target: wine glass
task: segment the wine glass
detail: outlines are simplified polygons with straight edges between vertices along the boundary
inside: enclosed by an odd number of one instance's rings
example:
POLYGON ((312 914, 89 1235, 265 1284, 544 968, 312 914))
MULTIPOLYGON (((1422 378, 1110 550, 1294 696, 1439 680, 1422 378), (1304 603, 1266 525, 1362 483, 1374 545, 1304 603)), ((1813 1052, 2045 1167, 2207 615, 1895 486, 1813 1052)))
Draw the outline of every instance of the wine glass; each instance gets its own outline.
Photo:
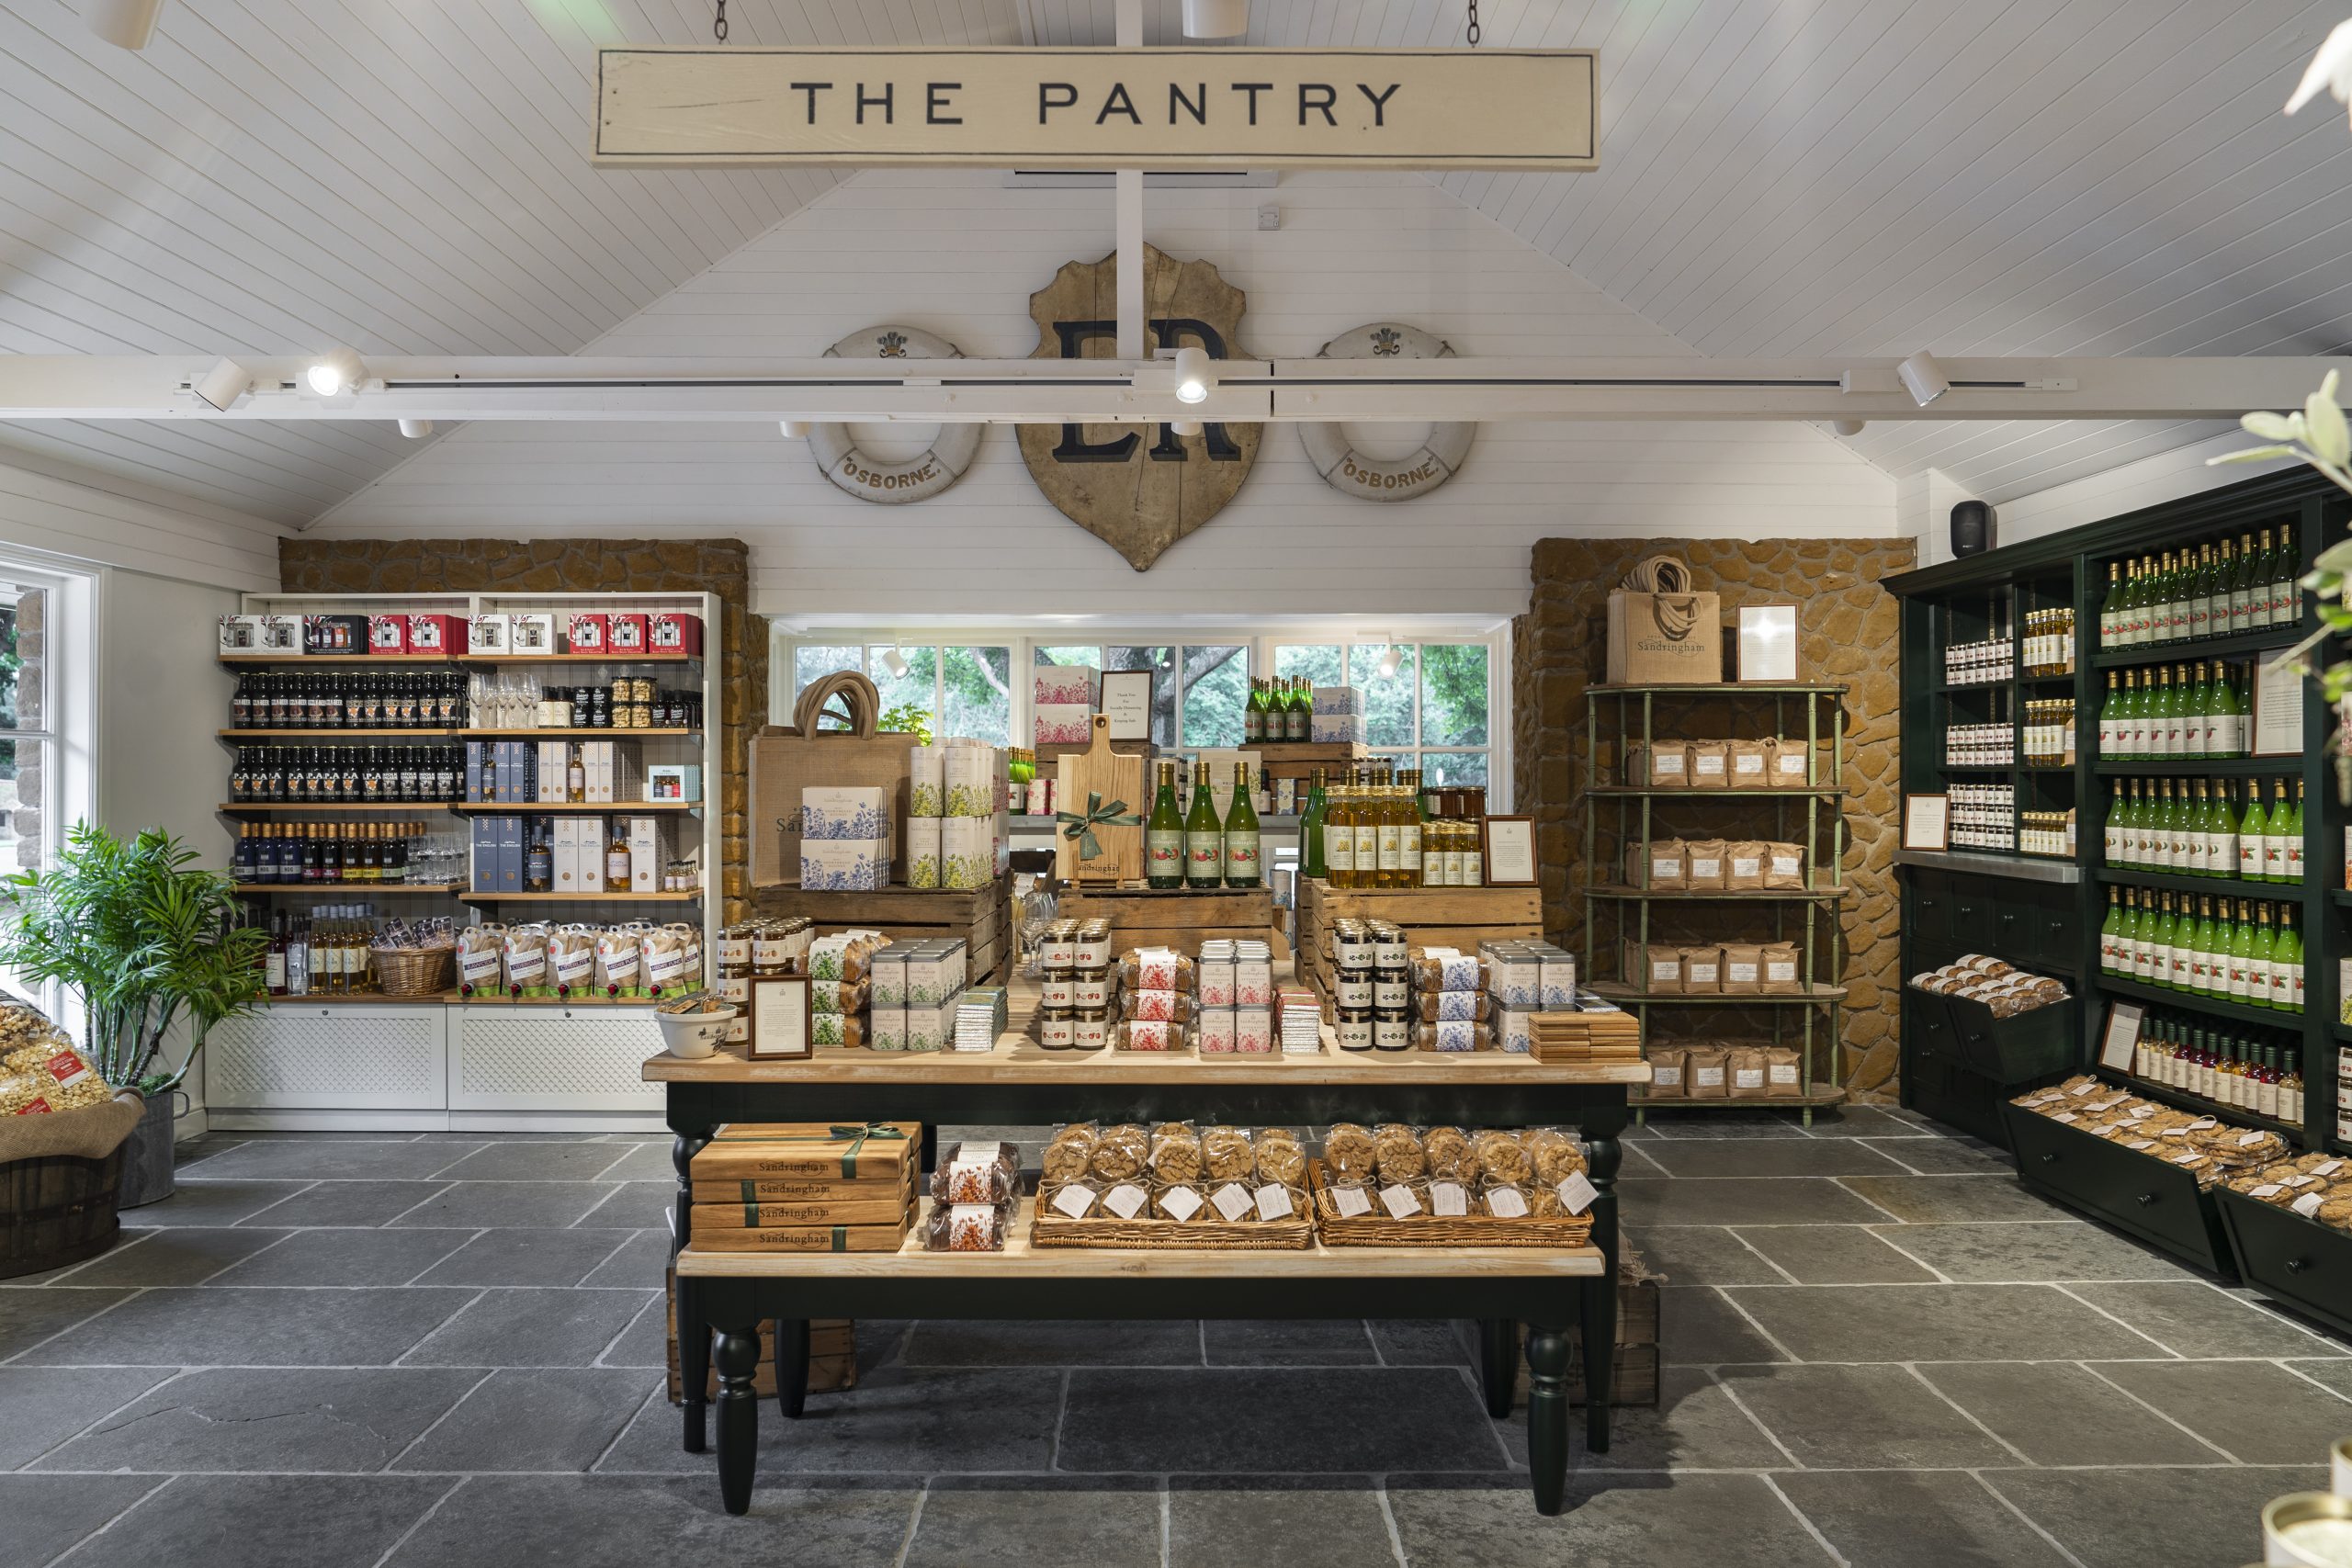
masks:
POLYGON ((1039 957, 1043 936, 1057 917, 1057 904, 1054 895, 1045 887, 1036 874, 1016 874, 1014 897, 1020 911, 1019 930, 1023 946, 1023 975, 1035 978, 1039 972, 1039 957))

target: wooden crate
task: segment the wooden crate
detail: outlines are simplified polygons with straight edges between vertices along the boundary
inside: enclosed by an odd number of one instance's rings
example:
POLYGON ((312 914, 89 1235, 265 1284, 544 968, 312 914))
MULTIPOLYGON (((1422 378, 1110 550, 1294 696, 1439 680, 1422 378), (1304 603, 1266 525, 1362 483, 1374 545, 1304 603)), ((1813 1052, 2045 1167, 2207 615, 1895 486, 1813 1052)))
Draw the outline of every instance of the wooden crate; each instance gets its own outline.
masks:
MULTIPOLYGON (((808 1393, 845 1391, 856 1387, 856 1367, 854 1320, 811 1320, 808 1393)), ((674 1296, 674 1273, 666 1273, 668 1298, 665 1338, 667 1349, 667 1399, 674 1405, 683 1402, 674 1296)), ((763 1399, 776 1396, 775 1324, 763 1321, 760 1326, 760 1356, 753 1381, 754 1393, 763 1399)), ((715 1366, 709 1374, 705 1397, 715 1400, 718 1389, 715 1366)))
POLYGON ((876 930, 895 942, 958 937, 967 941, 967 978, 971 984, 991 984, 1006 971, 1016 946, 1010 903, 1012 879, 1009 873, 979 889, 939 890, 897 887, 870 891, 817 891, 792 886, 756 887, 752 902, 758 914, 805 917, 815 921, 820 933, 855 927, 876 930))
POLYGON ((1315 987, 1329 1003, 1332 998, 1334 972, 1328 929, 1340 918, 1385 919, 1405 929, 1412 944, 1452 946, 1472 953, 1482 941, 1541 937, 1544 933, 1540 889, 1531 886, 1397 889, 1347 889, 1331 887, 1326 880, 1300 878, 1297 886, 1297 971, 1302 980, 1315 987))
POLYGON ((1260 888, 1192 892, 1183 890, 1069 888, 1059 895, 1057 911, 1062 916, 1080 919, 1101 919, 1111 922, 1114 953, 1136 947, 1164 946, 1193 954, 1204 938, 1248 938, 1277 942, 1272 888, 1260 888))
MULTIPOLYGON (((1618 1302, 1617 1340, 1611 1404, 1614 1407, 1657 1407, 1659 1402, 1661 1279, 1647 1273, 1640 1258, 1629 1248, 1622 1253, 1618 1302)), ((1574 1333, 1569 1372, 1570 1397, 1573 1404, 1586 1403, 1580 1337, 1574 1333)), ((1530 1371, 1523 1354, 1519 1359, 1513 1405, 1523 1405, 1529 1394, 1530 1371)), ((1457 1323, 1457 1335, 1475 1359, 1479 1350, 1477 1324, 1457 1323)))
POLYGON ((1317 766, 1329 771, 1328 783, 1342 783, 1345 769, 1368 760, 1370 750, 1364 744, 1353 742, 1265 742, 1243 748, 1258 754, 1262 769, 1269 780, 1289 778, 1306 783, 1317 766))

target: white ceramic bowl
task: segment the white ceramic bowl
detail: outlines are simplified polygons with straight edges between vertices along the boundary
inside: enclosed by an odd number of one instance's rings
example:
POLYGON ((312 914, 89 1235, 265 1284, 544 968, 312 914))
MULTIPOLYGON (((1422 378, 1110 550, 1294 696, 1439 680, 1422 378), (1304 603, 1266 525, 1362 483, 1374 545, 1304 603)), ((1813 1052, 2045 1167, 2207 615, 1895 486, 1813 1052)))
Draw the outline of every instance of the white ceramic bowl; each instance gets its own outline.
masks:
POLYGON ((715 1054, 738 1010, 729 1007, 717 1011, 682 1014, 655 1013, 655 1019, 662 1031, 669 1054, 684 1059, 703 1059, 715 1054))

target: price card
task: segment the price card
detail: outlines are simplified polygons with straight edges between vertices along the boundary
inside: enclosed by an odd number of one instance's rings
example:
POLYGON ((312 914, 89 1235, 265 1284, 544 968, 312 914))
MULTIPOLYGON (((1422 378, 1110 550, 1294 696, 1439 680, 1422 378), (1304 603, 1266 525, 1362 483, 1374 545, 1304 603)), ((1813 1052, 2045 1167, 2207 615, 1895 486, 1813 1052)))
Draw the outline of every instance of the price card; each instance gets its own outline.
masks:
POLYGON ((2154 1146, 2154 1140, 2143 1139, 2137 1139, 2125 1142, 2123 1146, 2135 1151, 2144 1151, 2154 1146))
POLYGON ((2086 1111, 2094 1112, 2102 1112, 2109 1111, 2123 1103, 2129 1097, 2123 1094, 2117 1094, 2108 1099, 2085 1107, 2086 1111))
POLYGON ((2280 1178, 2278 1185, 2297 1190, 2312 1185, 2318 1179, 2311 1175, 2301 1173, 2294 1173, 2280 1178))
POLYGON ((2077 1085, 2068 1091, 2074 1097, 2082 1097, 2095 1092, 2099 1086, 2095 1080, 2077 1085))
POLYGON ((1238 1182, 1228 1182, 1216 1190, 1211 1197, 1211 1201, 1224 1220, 1229 1223, 1240 1221, 1253 1208, 1253 1200, 1250 1191, 1238 1182))
POLYGON ((2193 1151, 2188 1153, 2170 1156, 2172 1163, 2184 1166, 2196 1163, 2205 1157, 2199 1153, 2193 1151))
POLYGON ((1510 1218, 1524 1217, 1529 1210, 1523 1194, 1509 1188, 1498 1188, 1487 1194, 1489 1213, 1498 1217, 1510 1218))
POLYGON ((2313 1167, 2310 1174, 2321 1178, 2331 1177, 2343 1168, 2345 1161, 2339 1158, 2332 1158, 2313 1167))
POLYGON ((2262 1142, 2268 1134, 2256 1129, 2242 1134, 2238 1140, 2238 1145, 2242 1147, 2249 1146, 2262 1142))
POLYGON ((1467 1215, 1467 1189, 1459 1182, 1448 1180, 1432 1181, 1429 1188, 1433 1213, 1439 1217, 1463 1217, 1467 1215))
POLYGON ((1279 1184, 1271 1183, 1260 1188, 1254 1196, 1261 1221, 1271 1222, 1289 1218, 1295 1213, 1289 1190, 1279 1184))
POLYGON ((2077 1113, 2071 1111, 2058 1112, 2051 1118, 2054 1122, 2070 1124, 2079 1120, 2077 1113))
POLYGON ((1132 1183, 1124 1183, 1111 1189, 1102 1199, 1103 1207, 1123 1219, 1133 1219, 1136 1213, 1142 1211, 1148 1201, 1148 1194, 1144 1189, 1132 1183))
POLYGON ((1571 1215, 1579 1215, 1587 1212, 1598 1196, 1598 1190, 1583 1172, 1572 1172, 1557 1184, 1556 1192, 1565 1210, 1571 1215))
POLYGON ((1392 1219, 1402 1220, 1419 1215, 1421 1212, 1420 1201, 1410 1189, 1401 1184, 1393 1184, 1381 1190, 1379 1196, 1382 1203, 1392 1219))
POLYGON ((1170 1189, 1164 1194, 1161 1201, 1163 1210, 1181 1222, 1191 1220, 1204 1206, 1199 1193, 1189 1188, 1176 1187, 1170 1189))
POLYGON ((2285 1190, 2279 1183, 2264 1183, 2248 1190, 2247 1195, 2257 1199, 2269 1198, 2285 1190))
POLYGON ((1095 1190, 1081 1184, 1068 1184, 1057 1190, 1050 1206, 1072 1220, 1083 1218, 1090 1213, 1097 1196, 1095 1190))
POLYGON ((2291 1207, 2294 1213, 2308 1218, 2314 1217, 2324 1201, 2324 1194, 2316 1192, 2305 1194, 2296 1199, 2291 1207))
POLYGON ((1361 1188, 1335 1188, 1332 1194, 1335 1209, 1341 1217, 1356 1217, 1371 1212, 1373 1206, 1373 1200, 1361 1188))
POLYGON ((2211 1116, 2204 1116, 2188 1124, 2187 1131, 2199 1131, 2211 1129, 2218 1125, 2218 1119, 2211 1116))

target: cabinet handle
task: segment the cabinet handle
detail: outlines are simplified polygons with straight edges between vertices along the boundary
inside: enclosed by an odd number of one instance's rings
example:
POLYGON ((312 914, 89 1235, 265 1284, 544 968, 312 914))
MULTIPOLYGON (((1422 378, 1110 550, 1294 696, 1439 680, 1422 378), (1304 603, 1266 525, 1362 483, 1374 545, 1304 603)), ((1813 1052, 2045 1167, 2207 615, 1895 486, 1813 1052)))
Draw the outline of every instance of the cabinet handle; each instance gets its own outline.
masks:
POLYGON ((2044 1152, 2040 1156, 2041 1162, 2044 1164, 2053 1164, 2058 1162, 2060 1156, 2055 1152, 2044 1152))
POLYGON ((2305 1259, 2299 1257, 2286 1259, 2283 1266, 2290 1274, 2299 1274, 2304 1271, 2308 1265, 2305 1259))
POLYGON ((2143 1207, 2153 1206, 2157 1201, 2157 1195, 2152 1192, 2138 1194, 2137 1202, 2143 1207))

